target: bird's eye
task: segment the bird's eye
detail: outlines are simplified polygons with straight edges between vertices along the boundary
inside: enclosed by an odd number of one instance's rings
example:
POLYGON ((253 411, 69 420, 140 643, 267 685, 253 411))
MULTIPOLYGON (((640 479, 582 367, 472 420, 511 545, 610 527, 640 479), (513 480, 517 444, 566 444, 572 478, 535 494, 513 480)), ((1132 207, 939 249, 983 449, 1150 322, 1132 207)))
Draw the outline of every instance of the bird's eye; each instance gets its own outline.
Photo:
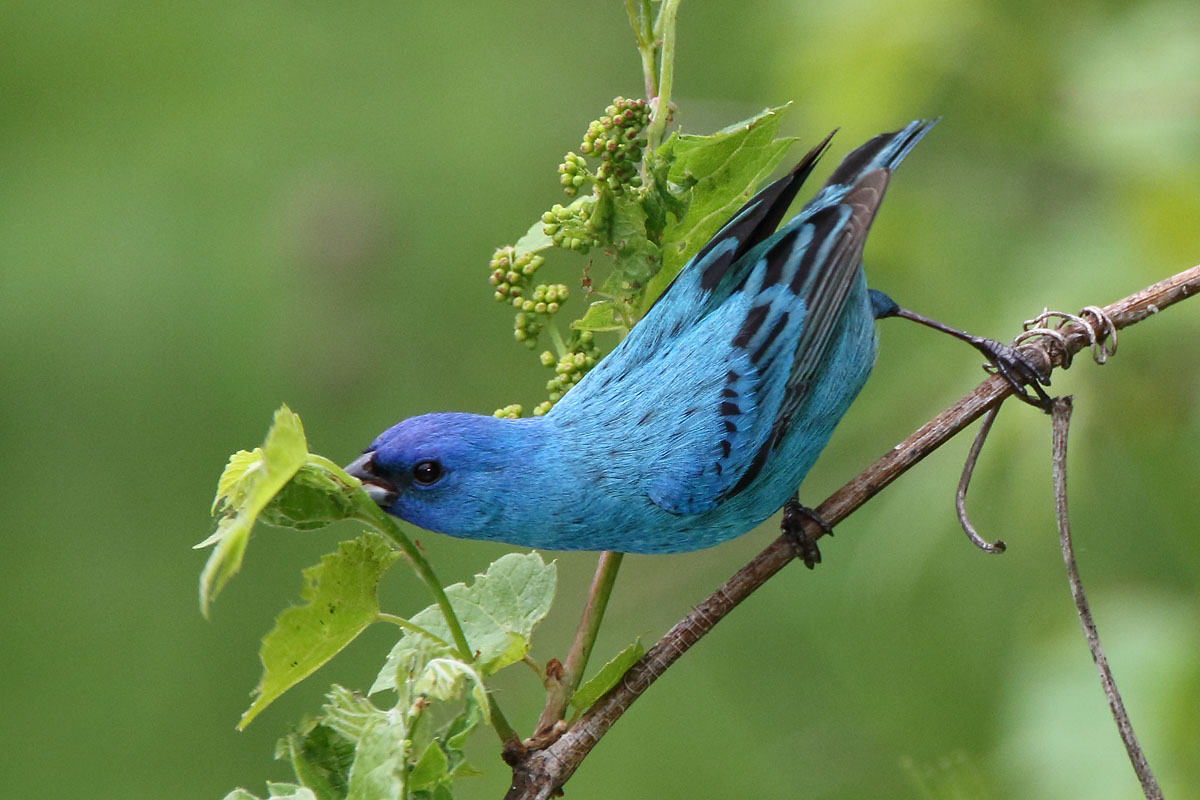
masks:
POLYGON ((413 467, 412 473, 415 481, 419 484, 425 486, 429 486, 435 483, 442 477, 443 471, 441 464, 437 461, 429 460, 425 460, 416 463, 413 467))

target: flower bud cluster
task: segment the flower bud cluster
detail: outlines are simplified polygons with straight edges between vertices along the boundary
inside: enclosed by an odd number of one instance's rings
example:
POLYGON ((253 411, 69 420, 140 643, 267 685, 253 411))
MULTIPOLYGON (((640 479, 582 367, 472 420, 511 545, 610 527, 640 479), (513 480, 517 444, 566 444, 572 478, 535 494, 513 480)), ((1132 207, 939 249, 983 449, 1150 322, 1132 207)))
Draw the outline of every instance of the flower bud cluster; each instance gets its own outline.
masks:
POLYGON ((601 164, 596 173, 596 178, 606 182, 614 191, 625 185, 639 186, 638 166, 648 141, 641 135, 651 116, 650 106, 645 100, 617 97, 605 110, 605 114, 590 124, 579 149, 583 155, 601 159, 601 164))
MULTIPOLYGON (((581 331, 572 337, 568 350, 561 358, 555 359, 552 353, 546 352, 542 353, 541 358, 543 365, 553 368, 556 374, 546 385, 551 406, 559 400, 567 391, 578 383, 586 373, 597 364, 601 356, 599 349, 594 341, 594 334, 590 331, 581 331)), ((548 405, 545 410, 550 410, 548 405)))
POLYGON ((565 207, 560 204, 556 204, 542 215, 543 231, 557 246, 584 254, 588 252, 589 248, 598 244, 594 228, 593 211, 595 207, 595 196, 589 195, 580 198, 565 207))
POLYGON ((529 279, 544 262, 544 258, 538 254, 529 252, 516 256, 513 246, 507 246, 496 250, 489 264, 490 273, 489 282, 495 289, 494 298, 501 302, 509 301, 519 308, 529 279))
POLYGON ((516 419, 520 418, 523 412, 523 407, 519 404, 511 404, 502 408, 498 409, 493 413, 493 417, 507 419, 516 419))
POLYGON ((563 187, 566 194, 572 197, 576 196, 581 188, 590 180, 595 180, 595 176, 587 168, 586 159, 573 152, 568 152, 564 157, 564 161, 559 165, 560 183, 563 187))
POLYGON ((518 308, 514 321, 514 338, 531 349, 536 348, 537 339, 544 326, 544 322, 537 315, 552 315, 557 313, 568 296, 568 287, 563 284, 540 284, 534 288, 529 297, 516 297, 512 300, 514 307, 518 308))

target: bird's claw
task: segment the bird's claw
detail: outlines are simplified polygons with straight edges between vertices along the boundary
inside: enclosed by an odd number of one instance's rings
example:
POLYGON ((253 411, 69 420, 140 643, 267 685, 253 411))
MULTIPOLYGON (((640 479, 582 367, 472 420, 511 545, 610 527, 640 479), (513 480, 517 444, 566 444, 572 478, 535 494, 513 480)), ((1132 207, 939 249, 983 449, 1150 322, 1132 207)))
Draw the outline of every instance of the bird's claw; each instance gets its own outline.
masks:
POLYGON ((1050 385, 1050 376, 1017 348, 991 339, 977 338, 971 342, 988 360, 993 371, 1001 375, 1013 390, 1016 397, 1024 402, 1049 413, 1052 400, 1042 387, 1050 385))
POLYGON ((802 560, 807 568, 812 569, 821 561, 821 555, 815 538, 808 533, 803 524, 804 519, 812 521, 827 535, 833 536, 832 527, 813 509, 801 504, 797 497, 793 497, 784 506, 780 532, 794 548, 798 557, 802 560))

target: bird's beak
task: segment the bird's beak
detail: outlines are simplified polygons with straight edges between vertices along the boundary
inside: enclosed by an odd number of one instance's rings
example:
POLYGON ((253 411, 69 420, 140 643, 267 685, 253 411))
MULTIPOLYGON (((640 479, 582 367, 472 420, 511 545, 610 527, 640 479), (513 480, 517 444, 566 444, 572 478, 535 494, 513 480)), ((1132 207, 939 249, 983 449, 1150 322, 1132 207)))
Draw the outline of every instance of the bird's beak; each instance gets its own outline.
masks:
POLYGON ((374 463, 374 451, 368 451, 344 468, 347 473, 361 481, 365 490, 374 502, 386 510, 396 498, 398 493, 392 484, 377 474, 374 463))

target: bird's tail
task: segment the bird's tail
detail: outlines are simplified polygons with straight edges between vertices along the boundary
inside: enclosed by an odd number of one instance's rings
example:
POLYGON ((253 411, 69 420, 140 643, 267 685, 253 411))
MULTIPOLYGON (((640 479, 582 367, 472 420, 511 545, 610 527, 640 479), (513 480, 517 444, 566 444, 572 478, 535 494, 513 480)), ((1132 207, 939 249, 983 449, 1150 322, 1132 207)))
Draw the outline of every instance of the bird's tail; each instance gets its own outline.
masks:
POLYGON ((837 186, 847 187, 852 186, 859 177, 880 168, 894 170, 916 145, 941 118, 930 120, 920 120, 912 122, 901 130, 876 136, 850 153, 832 173, 826 184, 827 189, 837 186))

